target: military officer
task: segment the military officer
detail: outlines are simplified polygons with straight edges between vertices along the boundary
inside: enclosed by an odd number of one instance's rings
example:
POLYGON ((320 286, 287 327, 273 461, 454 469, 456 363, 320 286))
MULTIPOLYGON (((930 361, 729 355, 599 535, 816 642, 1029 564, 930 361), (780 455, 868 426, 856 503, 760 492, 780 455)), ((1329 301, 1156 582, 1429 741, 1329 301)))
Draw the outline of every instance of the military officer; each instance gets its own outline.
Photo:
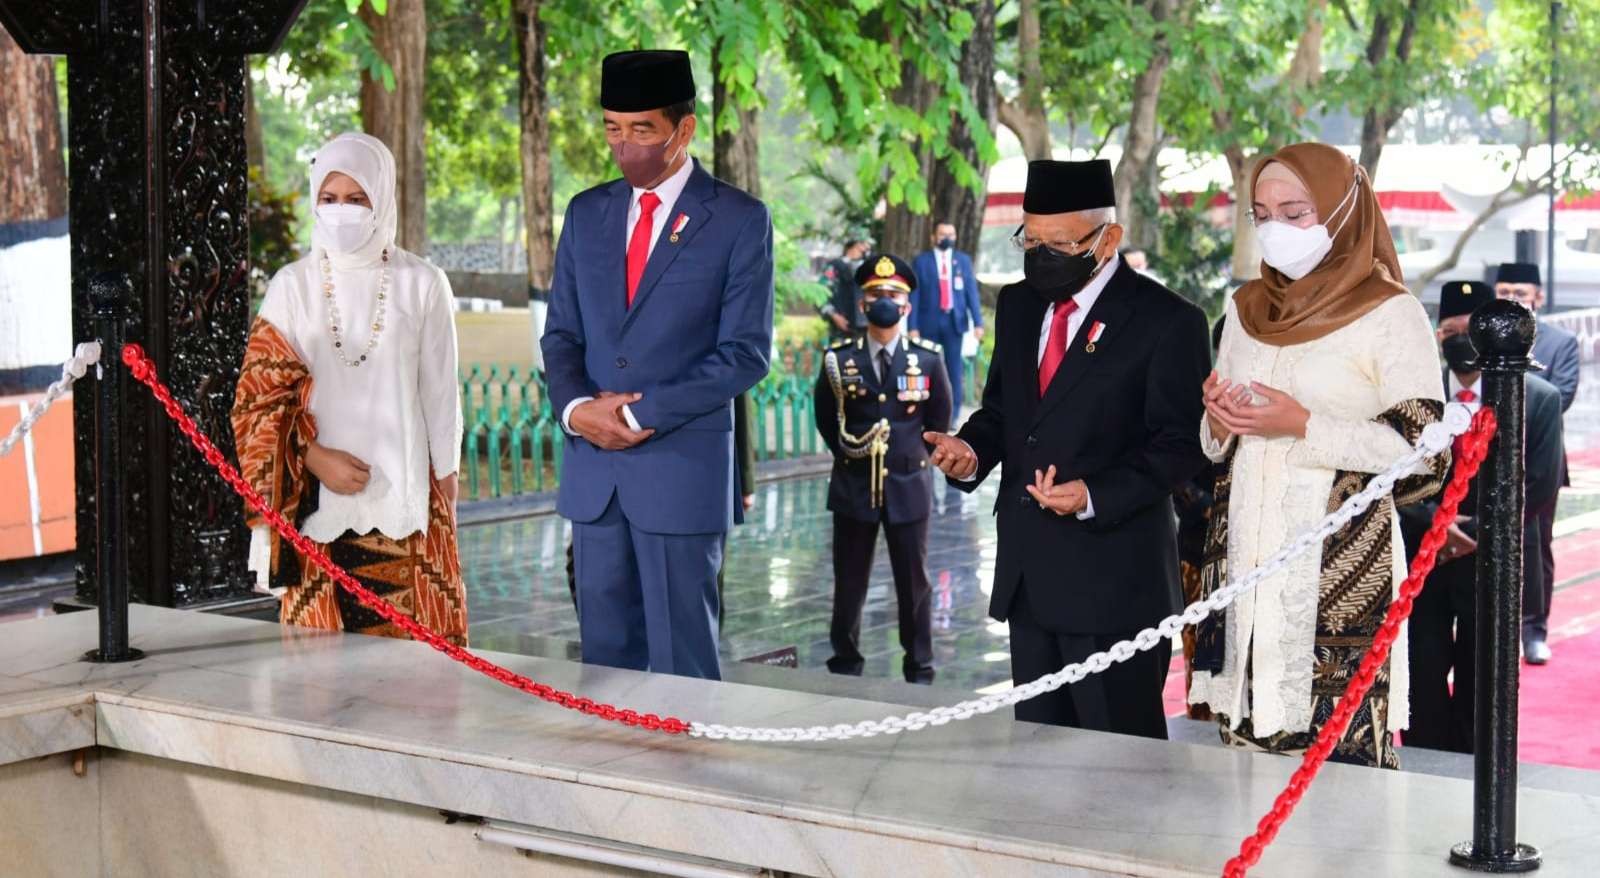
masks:
POLYGON ((829 300, 818 310, 828 326, 830 341, 835 342, 852 337, 866 330, 866 318, 860 306, 860 292, 854 280, 855 273, 871 248, 866 242, 858 239, 850 239, 845 242, 841 255, 828 263, 820 280, 829 288, 829 300))
POLYGON ((835 593, 830 635, 834 655, 827 663, 833 673, 860 675, 864 664, 859 642, 861 619, 880 526, 885 530, 899 613, 899 638, 905 653, 902 668, 907 682, 930 684, 933 678, 930 584, 926 568, 926 545, 932 505, 933 474, 923 432, 947 430, 952 412, 952 391, 940 345, 906 337, 900 330, 918 279, 908 264, 893 255, 872 255, 854 272, 868 329, 863 336, 836 342, 828 351, 814 392, 818 429, 835 457, 829 488, 828 509, 833 512, 835 593))

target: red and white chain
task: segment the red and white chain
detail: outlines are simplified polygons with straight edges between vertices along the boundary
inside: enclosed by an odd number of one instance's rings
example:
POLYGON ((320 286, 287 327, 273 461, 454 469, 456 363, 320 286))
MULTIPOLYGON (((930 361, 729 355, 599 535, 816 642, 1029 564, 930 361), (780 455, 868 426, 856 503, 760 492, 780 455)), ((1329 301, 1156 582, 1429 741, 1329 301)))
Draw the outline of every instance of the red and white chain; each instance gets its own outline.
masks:
POLYGON ((1175 637, 1185 626, 1193 625, 1231 604, 1237 597, 1283 569, 1292 559, 1320 544, 1392 490, 1395 483, 1410 474, 1424 460, 1449 450, 1454 438, 1467 432, 1473 423, 1466 406, 1454 403, 1447 406, 1443 420, 1425 428, 1420 441, 1384 472, 1374 477, 1365 489, 1349 498, 1340 508, 1284 546, 1265 563, 1241 577, 1230 577, 1229 584, 1133 637, 1049 675, 1009 690, 947 706, 881 719, 825 726, 793 727, 750 727, 691 722, 688 733, 692 737, 758 742, 812 742, 853 739, 918 730, 986 714, 1079 681, 1175 637))
POLYGON ((74 356, 64 364, 61 377, 47 388, 44 395, 24 416, 0 444, 0 458, 4 457, 13 450, 52 404, 65 395, 75 381, 86 374, 89 366, 97 364, 101 353, 100 342, 83 342, 76 347, 74 356))

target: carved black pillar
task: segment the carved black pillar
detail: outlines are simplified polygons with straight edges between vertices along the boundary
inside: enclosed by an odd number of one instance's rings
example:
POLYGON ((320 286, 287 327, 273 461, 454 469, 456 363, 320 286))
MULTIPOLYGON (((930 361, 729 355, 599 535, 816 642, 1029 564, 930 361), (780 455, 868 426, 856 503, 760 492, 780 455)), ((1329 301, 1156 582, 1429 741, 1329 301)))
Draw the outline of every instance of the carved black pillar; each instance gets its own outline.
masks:
POLYGON ((1470 333, 1482 374, 1484 405, 1494 408, 1498 429, 1479 472, 1475 666, 1474 823, 1472 840, 1454 846, 1449 861, 1469 870, 1497 873, 1528 872, 1540 867, 1539 850, 1517 841, 1518 700, 1525 505, 1525 379, 1536 328, 1534 315, 1516 303, 1498 299, 1478 309, 1472 316, 1470 333))
MULTIPOLYGON (((94 339, 88 299, 89 280, 102 271, 122 270, 134 279, 126 338, 145 347, 175 394, 225 452, 233 452, 229 418, 249 317, 245 134, 245 55, 274 50, 306 0, 208 3, 203 0, 107 0, 40 3, 35 0, 0 0, 0 21, 26 52, 68 55, 69 224, 72 241, 73 341, 94 339)), ((248 595, 245 534, 240 503, 142 393, 132 392, 121 415, 130 589, 134 600, 165 606, 196 606, 248 595)), ((94 394, 75 394, 78 560, 78 597, 91 603, 95 598, 94 394)))

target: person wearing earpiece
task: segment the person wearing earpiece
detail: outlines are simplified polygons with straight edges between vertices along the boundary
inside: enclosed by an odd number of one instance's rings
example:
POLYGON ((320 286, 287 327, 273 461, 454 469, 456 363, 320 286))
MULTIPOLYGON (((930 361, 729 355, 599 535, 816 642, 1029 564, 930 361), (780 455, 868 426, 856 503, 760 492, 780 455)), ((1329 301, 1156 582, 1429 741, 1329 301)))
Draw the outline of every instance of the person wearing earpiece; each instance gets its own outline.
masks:
MULTIPOLYGON (((1258 165, 1251 187, 1253 220, 1263 256, 1260 278, 1242 285, 1229 302, 1215 368, 1202 390, 1206 413, 1197 425, 1204 452, 1220 466, 1202 564, 1202 594, 1211 595, 1233 575, 1253 571, 1404 455, 1443 411, 1443 385, 1433 329, 1421 303, 1404 286, 1392 240, 1368 176, 1348 155, 1328 145, 1304 143, 1283 148, 1258 165)), ((1290 562, 1198 627, 1189 702, 1209 705, 1226 744, 1274 753, 1301 753, 1313 742, 1370 646, 1407 569, 1395 508, 1436 494, 1450 462, 1447 454, 1424 461, 1384 498, 1335 534, 1290 562)), ((1408 714, 1407 649, 1404 632, 1333 752, 1334 761, 1398 768, 1392 732, 1406 727, 1408 714)))
MULTIPOLYGON (((462 432, 452 288, 442 270, 395 245, 397 221, 395 161, 384 143, 366 134, 346 132, 319 149, 310 166, 313 217, 312 252, 275 274, 250 333, 231 417, 241 474, 272 506, 361 583, 414 620, 460 646, 467 640, 466 601, 457 548, 455 510, 462 432)), ((249 562, 258 590, 280 596, 280 621, 290 625, 402 637, 404 632, 349 595, 248 508, 246 522, 252 527, 249 562)))

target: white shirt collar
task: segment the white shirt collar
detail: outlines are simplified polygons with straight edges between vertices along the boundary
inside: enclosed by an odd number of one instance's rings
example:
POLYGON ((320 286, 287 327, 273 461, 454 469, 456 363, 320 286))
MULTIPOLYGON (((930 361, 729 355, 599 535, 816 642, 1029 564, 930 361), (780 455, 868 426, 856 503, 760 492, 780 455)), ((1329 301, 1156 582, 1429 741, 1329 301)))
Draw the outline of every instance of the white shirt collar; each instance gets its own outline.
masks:
POLYGON ((1464 387, 1457 376, 1453 371, 1447 370, 1449 374, 1448 380, 1449 388, 1449 401, 1455 401, 1458 392, 1464 389, 1472 391, 1477 398, 1476 402, 1482 400, 1482 378, 1481 374, 1471 387, 1464 387))
POLYGON ((676 202, 683 191, 694 169, 695 163, 694 158, 687 158, 678 170, 660 183, 654 190, 650 190, 634 187, 631 194, 630 210, 637 210, 639 206, 639 199, 646 191, 652 191, 661 199, 661 206, 669 209, 676 202))

